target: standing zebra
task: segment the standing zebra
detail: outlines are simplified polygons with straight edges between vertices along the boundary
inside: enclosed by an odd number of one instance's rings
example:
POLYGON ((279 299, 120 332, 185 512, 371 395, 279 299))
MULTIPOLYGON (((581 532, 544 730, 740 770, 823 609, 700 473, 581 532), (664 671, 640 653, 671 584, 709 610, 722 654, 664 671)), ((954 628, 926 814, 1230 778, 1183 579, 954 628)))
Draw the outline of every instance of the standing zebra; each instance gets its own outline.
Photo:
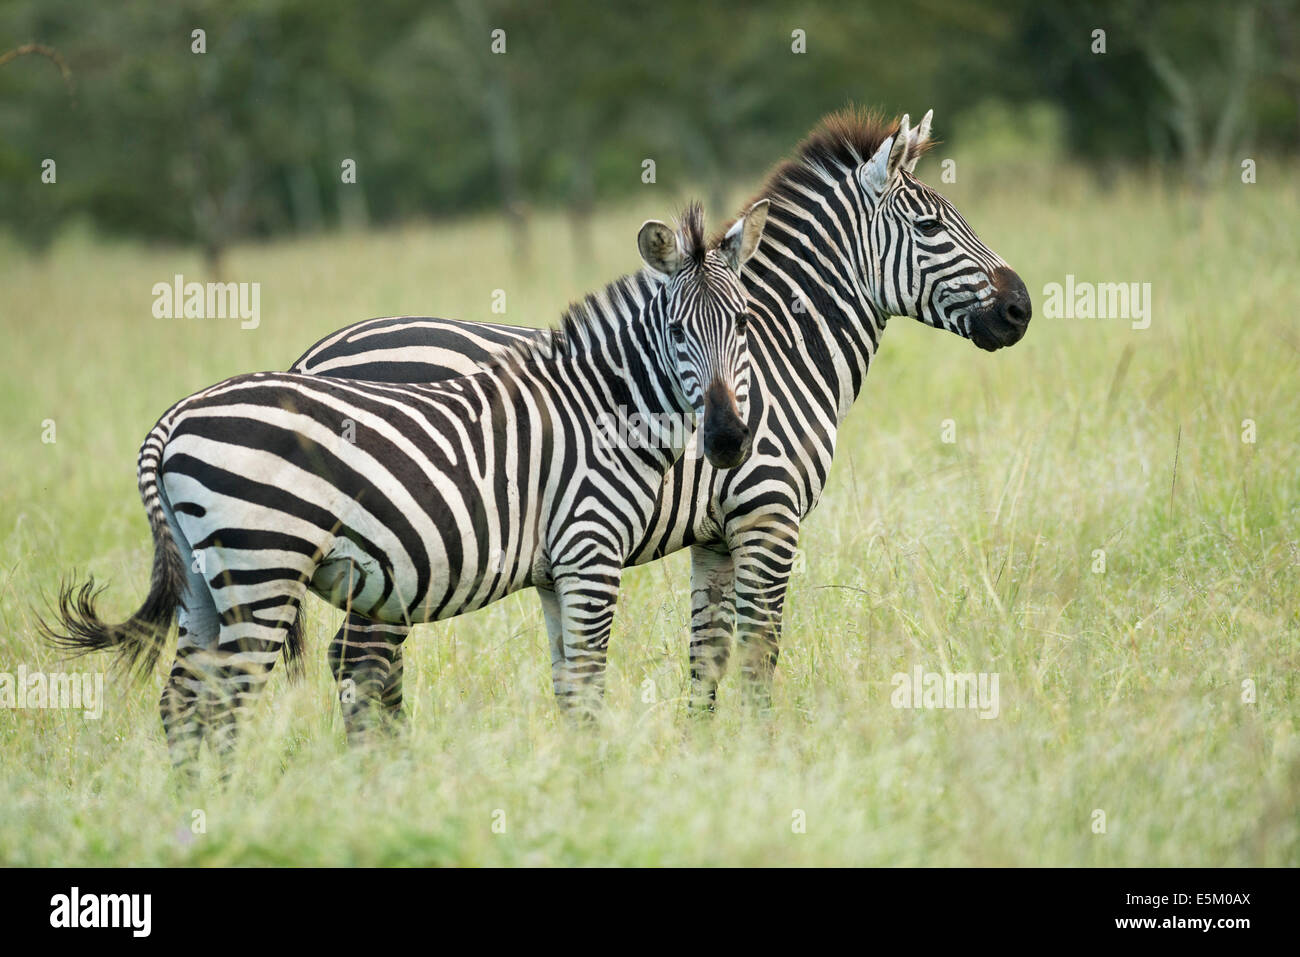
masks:
MULTIPOLYGON (((773 201, 760 249, 741 274, 750 301, 749 341, 754 389, 748 415, 756 451, 745 466, 724 472, 701 460, 682 459, 667 476, 649 529, 628 555, 636 565, 690 546, 692 561, 692 630, 690 652, 693 706, 712 709, 736 631, 743 675, 761 704, 769 701, 786 591, 802 519, 816 506, 830 468, 838 430, 860 392, 889 316, 905 315, 968 338, 987 352, 1015 344, 1025 334, 1032 301, 1021 278, 981 241, 951 204, 911 174, 928 147, 932 110, 917 127, 850 109, 825 117, 789 160, 772 171, 760 195, 773 201)), ((464 373, 495 352, 541 334, 508 326, 429 318, 389 318, 360 322, 321 340, 291 366, 297 372, 388 381, 433 381, 464 373)), ((335 637, 329 654, 341 682, 361 663, 378 659, 391 663, 388 681, 375 694, 391 712, 401 708, 401 643, 407 630, 351 617, 335 637)))
POLYGON ((761 200, 718 241, 706 243, 699 206, 688 208, 678 233, 656 220, 642 225, 637 245, 650 272, 624 277, 569 309, 558 328, 498 357, 477 375, 435 384, 382 384, 274 372, 234 377, 188 397, 167 410, 142 444, 137 474, 155 545, 153 578, 146 603, 127 623, 108 627, 95 614, 93 582, 60 595, 63 635, 47 634, 78 651, 114 648, 130 661, 151 669, 178 606, 181 638, 160 706, 172 759, 184 768, 205 739, 222 755, 233 748, 240 711, 256 701, 308 590, 368 619, 402 626, 459 615, 531 585, 540 591, 549 628, 555 693, 564 709, 585 713, 602 691, 607 643, 622 567, 652 518, 663 476, 682 453, 698 420, 702 454, 717 468, 735 467, 749 455, 750 438, 736 390, 747 379, 746 302, 738 272, 758 244, 769 204, 761 200), (620 441, 608 423, 636 414, 646 425, 635 441, 620 441))

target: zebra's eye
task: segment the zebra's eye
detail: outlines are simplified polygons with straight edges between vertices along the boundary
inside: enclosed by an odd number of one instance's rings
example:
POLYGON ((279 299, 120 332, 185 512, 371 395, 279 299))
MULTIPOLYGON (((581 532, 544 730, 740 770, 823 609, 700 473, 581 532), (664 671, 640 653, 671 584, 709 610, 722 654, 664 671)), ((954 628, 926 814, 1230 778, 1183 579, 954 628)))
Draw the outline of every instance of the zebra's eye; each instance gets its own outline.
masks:
POLYGON ((684 328, 682 324, 680 322, 669 325, 670 334, 674 342, 680 344, 684 343, 686 338, 684 328))
POLYGON ((929 218, 917 221, 915 225, 920 232, 926 236, 933 236, 938 234, 942 229, 942 225, 938 219, 929 218))
POLYGON ((735 319, 735 330, 737 334, 743 334, 746 332, 748 316, 746 312, 740 312, 735 319))

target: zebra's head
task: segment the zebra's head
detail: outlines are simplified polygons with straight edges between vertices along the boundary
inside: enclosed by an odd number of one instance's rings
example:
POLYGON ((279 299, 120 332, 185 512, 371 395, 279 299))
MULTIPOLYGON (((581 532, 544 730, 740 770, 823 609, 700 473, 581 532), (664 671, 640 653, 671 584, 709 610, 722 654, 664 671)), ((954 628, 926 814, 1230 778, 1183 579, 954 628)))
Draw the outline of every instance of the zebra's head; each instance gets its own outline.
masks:
POLYGON ((874 154, 856 170, 857 185, 864 195, 869 245, 867 284, 871 298, 886 315, 909 315, 927 324, 960 334, 989 352, 1017 343, 1024 335, 1033 309, 1024 281, 995 253, 987 247, 946 199, 911 175, 917 162, 928 147, 932 112, 928 111, 919 126, 913 129, 904 114, 894 135, 885 139, 874 154))
POLYGON ((752 437, 745 420, 747 411, 748 355, 746 345, 747 297, 740 279, 741 266, 752 256, 759 243, 768 212, 768 200, 759 201, 715 242, 705 240, 702 209, 695 203, 688 208, 677 231, 657 220, 645 221, 638 235, 638 249, 646 265, 664 280, 657 296, 661 308, 650 310, 653 318, 652 340, 662 366, 674 382, 682 411, 693 410, 700 428, 701 451, 716 468, 733 468, 748 459, 752 437))

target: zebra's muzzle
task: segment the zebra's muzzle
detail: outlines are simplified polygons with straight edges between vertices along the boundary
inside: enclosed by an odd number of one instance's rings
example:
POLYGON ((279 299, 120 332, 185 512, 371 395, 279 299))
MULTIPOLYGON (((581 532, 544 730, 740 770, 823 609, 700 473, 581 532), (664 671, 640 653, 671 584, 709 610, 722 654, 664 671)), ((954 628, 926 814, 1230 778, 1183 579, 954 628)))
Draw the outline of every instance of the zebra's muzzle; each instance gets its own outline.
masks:
POLYGON ((752 441, 751 430, 740 417, 734 393, 719 380, 714 379, 705 394, 705 410, 701 438, 704 455, 711 465, 717 468, 733 468, 746 461, 751 451, 752 441))
POLYGON ((992 351, 1013 345, 1023 338, 1032 314, 1032 303, 1025 284, 1013 270, 1001 266, 994 273, 993 282, 996 295, 986 308, 971 317, 969 325, 971 340, 981 349, 992 351))

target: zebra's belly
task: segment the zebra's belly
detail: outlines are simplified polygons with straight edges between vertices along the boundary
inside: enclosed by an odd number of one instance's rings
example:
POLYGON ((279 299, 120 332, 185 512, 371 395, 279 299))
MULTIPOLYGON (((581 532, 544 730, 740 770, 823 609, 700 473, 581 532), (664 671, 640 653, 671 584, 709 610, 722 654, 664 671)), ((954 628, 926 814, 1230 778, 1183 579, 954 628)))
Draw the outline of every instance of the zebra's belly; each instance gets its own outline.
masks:
POLYGON ((445 565, 429 569, 427 578, 412 568, 397 569, 385 566, 373 557, 361 552, 329 556, 318 565, 309 583, 310 590, 336 607, 379 621, 396 624, 412 624, 446 619, 482 608, 532 584, 527 563, 504 563, 498 555, 490 556, 486 567, 454 571, 445 565))

